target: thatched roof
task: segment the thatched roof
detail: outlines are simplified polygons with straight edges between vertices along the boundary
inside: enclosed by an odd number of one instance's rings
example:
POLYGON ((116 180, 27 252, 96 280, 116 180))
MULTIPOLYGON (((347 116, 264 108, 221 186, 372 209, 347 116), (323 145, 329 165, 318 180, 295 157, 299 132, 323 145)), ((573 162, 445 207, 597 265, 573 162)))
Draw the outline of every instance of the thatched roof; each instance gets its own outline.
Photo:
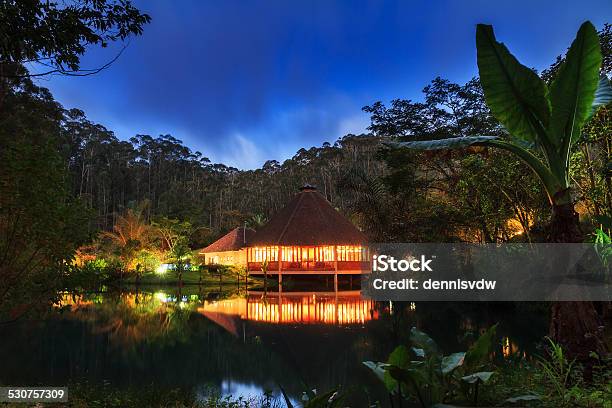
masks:
POLYGON ((229 251, 235 251, 247 246, 255 233, 253 229, 239 227, 232 230, 228 233, 200 251, 200 253, 205 253, 229 251))
POLYGON ((300 189, 299 193, 263 227, 258 230, 248 245, 250 246, 277 245, 287 246, 291 245, 302 246, 329 245, 349 245, 364 244, 367 240, 364 234, 360 231, 347 219, 331 206, 329 202, 313 186, 307 185, 300 189))

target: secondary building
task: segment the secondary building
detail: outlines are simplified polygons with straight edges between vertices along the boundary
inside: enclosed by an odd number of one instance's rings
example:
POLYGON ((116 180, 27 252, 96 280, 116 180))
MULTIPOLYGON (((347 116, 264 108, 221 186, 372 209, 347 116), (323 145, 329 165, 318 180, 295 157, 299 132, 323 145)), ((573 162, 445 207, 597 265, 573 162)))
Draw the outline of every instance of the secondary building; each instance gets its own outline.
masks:
POLYGON ((200 251, 199 254, 204 257, 204 264, 211 265, 246 266, 247 264, 246 246, 250 241, 256 232, 250 228, 238 227, 228 233, 200 251))

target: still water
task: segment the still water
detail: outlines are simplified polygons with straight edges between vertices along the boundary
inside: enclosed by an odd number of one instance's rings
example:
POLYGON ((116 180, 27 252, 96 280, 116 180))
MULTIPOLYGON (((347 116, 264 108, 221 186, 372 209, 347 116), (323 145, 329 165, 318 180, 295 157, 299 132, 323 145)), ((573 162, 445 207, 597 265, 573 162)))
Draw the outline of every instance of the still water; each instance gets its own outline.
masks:
POLYGON ((14 385, 50 385, 63 386, 73 381, 85 381, 95 384, 106 383, 113 387, 148 386, 190 389, 202 394, 212 391, 235 396, 259 396, 268 390, 277 397, 281 385, 294 400, 299 400, 305 388, 325 391, 338 387, 354 389, 352 406, 366 406, 367 399, 387 401, 383 388, 361 362, 369 360, 384 361, 394 347, 407 341, 407 333, 413 325, 430 334, 446 353, 465 350, 484 329, 498 322, 501 339, 495 357, 502 359, 514 355, 530 354, 547 329, 545 306, 535 304, 479 303, 384 303, 361 299, 358 291, 324 292, 246 292, 235 289, 156 287, 149 290, 144 289, 86 294, 64 294, 52 315, 42 321, 25 321, 0 329, 0 383, 14 385))

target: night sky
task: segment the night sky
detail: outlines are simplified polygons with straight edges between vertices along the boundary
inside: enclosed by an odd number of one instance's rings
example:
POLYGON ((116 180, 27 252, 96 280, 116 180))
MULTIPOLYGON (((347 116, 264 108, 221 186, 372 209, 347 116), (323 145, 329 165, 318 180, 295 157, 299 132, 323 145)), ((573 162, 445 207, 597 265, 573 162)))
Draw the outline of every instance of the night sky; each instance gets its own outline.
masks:
MULTIPOLYGON (((599 30, 605 22, 612 22, 612 2, 608 0, 532 0, 446 1, 420 0, 392 2, 322 1, 156 1, 136 1, 137 6, 153 18, 142 36, 133 38, 119 59, 110 68, 95 76, 79 78, 55 76, 38 82, 51 89, 56 98, 67 108, 76 107, 84 110, 90 119, 106 126, 123 140, 138 134, 171 134, 212 160, 245 169, 259 167, 268 159, 285 160, 302 147, 320 146, 324 141, 332 142, 346 133, 362 133, 370 119, 360 108, 379 100, 386 103, 395 98, 420 99, 422 89, 433 77, 440 76, 462 83, 476 75, 475 24, 480 22, 493 24, 497 35, 524 64, 542 70, 569 46, 580 24, 589 18, 599 30)), ((82 68, 96 67, 111 59, 119 49, 115 46, 108 49, 91 49, 83 60, 82 68)))

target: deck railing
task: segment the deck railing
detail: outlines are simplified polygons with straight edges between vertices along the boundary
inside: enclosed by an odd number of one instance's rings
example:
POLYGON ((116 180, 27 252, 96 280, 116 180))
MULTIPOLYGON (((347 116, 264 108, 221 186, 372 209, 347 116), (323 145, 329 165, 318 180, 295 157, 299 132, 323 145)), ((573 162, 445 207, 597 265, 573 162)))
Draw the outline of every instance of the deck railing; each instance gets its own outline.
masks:
MULTIPOLYGON (((335 262, 331 261, 306 261, 292 262, 282 261, 280 266, 282 271, 289 271, 293 272, 298 271, 312 272, 321 271, 333 271, 336 269, 335 262)), ((338 261, 338 271, 367 271, 370 267, 369 261, 338 261)), ((261 272, 262 264, 261 262, 248 262, 248 270, 252 272, 261 272)), ((275 261, 268 263, 267 271, 271 273, 278 272, 279 263, 275 261)))

